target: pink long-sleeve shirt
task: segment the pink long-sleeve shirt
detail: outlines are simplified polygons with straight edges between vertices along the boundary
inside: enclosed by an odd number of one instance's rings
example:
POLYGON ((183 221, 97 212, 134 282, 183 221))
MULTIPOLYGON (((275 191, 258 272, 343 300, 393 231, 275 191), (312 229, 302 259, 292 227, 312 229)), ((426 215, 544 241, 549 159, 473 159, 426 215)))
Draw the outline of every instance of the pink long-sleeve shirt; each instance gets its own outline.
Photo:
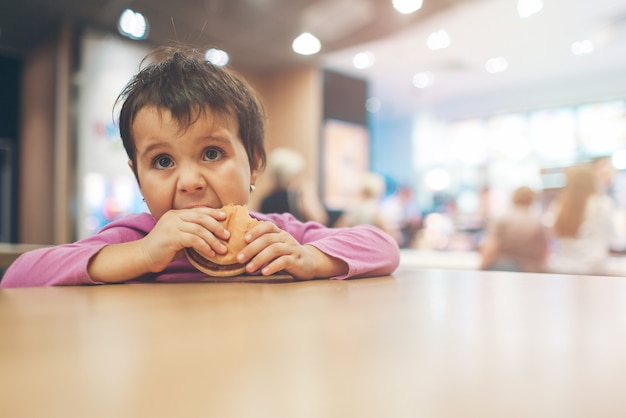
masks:
MULTIPOLYGON (((39 249, 23 254, 10 265, 0 283, 1 288, 43 286, 100 284, 89 276, 87 267, 91 258, 107 245, 132 241, 144 238, 154 227, 157 221, 150 214, 144 213, 127 216, 112 222, 101 229, 97 234, 74 243, 39 249)), ((269 221, 291 234, 299 243, 312 245, 328 255, 343 260, 348 266, 347 274, 334 278, 339 279, 385 275, 391 274, 397 267, 399 262, 399 249, 395 240, 377 228, 367 225, 361 225, 350 228, 329 228, 313 222, 302 223, 290 214, 264 214, 252 212, 251 216, 263 221, 269 221)), ((208 277, 191 265, 184 257, 173 261, 162 272, 147 274, 137 278, 132 282, 143 281, 169 282, 201 280, 208 277)))

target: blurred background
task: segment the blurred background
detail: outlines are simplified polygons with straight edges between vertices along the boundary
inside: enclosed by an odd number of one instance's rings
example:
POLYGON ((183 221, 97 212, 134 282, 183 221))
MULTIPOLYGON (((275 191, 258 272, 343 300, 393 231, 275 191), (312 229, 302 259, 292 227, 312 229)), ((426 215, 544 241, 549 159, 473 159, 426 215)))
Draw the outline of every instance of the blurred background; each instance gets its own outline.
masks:
MULTIPOLYGON (((617 233, 610 250, 618 256, 626 249, 624 212, 626 199, 626 3, 621 0, 291 0, 89 0, 2 0, 0 12, 0 242, 58 244, 88 236, 115 217, 131 212, 145 210, 118 136, 113 105, 118 93, 138 68, 142 57, 152 46, 173 40, 192 44, 207 50, 207 59, 240 72, 259 91, 268 111, 267 150, 286 146, 306 156, 305 174, 328 213, 330 224, 359 202, 360 180, 367 173, 376 173, 385 183, 378 200, 402 247, 413 250, 410 260, 438 265, 476 266, 478 247, 488 221, 508 210, 511 192, 523 184, 540 192, 536 210, 545 211, 564 184, 563 169, 604 157, 611 162, 610 185, 604 190, 615 202, 617 233)), ((264 175, 249 205, 255 210, 273 185, 264 175)))

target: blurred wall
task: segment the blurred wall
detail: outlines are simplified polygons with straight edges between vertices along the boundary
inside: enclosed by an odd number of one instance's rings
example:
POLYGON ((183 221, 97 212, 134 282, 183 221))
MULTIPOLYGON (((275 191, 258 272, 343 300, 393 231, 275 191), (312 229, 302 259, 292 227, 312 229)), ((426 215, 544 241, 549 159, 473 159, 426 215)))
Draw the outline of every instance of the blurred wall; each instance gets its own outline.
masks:
MULTIPOLYGON (((306 175, 318 190, 319 168, 319 145, 322 102, 322 81, 320 71, 314 67, 302 67, 270 74, 258 75, 246 73, 241 73, 252 85, 260 95, 265 105, 268 118, 266 137, 266 149, 268 153, 276 147, 287 147, 297 150, 307 157, 306 175)), ((251 209, 257 209, 263 196, 268 192, 271 186, 269 176, 261 175, 256 184, 257 188, 251 197, 249 205, 251 209)))
POLYGON ((19 241, 36 244, 49 244, 54 242, 53 231, 53 222, 54 158, 54 122, 55 116, 54 105, 55 101, 54 90, 56 51, 56 42, 50 41, 27 56, 24 61, 22 80, 22 96, 20 131, 20 162, 19 203, 19 241))
POLYGON ((387 192, 393 192, 393 187, 400 185, 407 185, 415 190, 418 183, 412 160, 413 156, 413 121, 408 118, 381 118, 378 113, 372 113, 370 117, 370 130, 371 138, 370 143, 372 156, 370 160, 372 170, 381 174, 390 182, 387 192))
POLYGON ((57 35, 49 38, 47 42, 24 57, 21 90, 19 134, 19 158, 18 241, 36 244, 56 244, 66 242, 71 239, 71 226, 70 203, 71 195, 70 180, 73 170, 70 120, 71 68, 71 34, 68 28, 63 28, 57 35))

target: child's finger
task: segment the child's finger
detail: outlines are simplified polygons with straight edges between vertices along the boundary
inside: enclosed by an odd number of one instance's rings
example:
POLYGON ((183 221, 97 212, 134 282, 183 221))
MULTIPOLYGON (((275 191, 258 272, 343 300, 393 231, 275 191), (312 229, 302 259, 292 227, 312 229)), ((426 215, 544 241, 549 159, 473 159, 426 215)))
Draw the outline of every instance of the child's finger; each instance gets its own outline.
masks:
MULTIPOLYGON (((223 240, 227 240, 230 236, 230 232, 219 222, 227 216, 224 212, 216 209, 206 208, 193 208, 195 209, 181 211, 180 216, 183 221, 192 225, 196 225, 222 239, 223 240)), ((192 232, 202 236, 202 231, 199 229, 194 229, 192 232)))

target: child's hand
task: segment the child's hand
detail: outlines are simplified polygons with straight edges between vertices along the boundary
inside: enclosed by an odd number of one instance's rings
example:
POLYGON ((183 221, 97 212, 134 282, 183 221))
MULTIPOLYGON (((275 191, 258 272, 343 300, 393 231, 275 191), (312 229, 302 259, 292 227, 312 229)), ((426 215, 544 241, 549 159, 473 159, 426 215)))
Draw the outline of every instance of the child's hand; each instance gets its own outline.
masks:
POLYGON ((217 253, 224 254, 227 248, 220 242, 218 238, 226 240, 230 234, 218 221, 226 219, 226 214, 218 209, 203 207, 199 208, 176 210, 170 210, 161 217, 151 232, 142 239, 142 251, 149 270, 153 272, 160 272, 173 260, 182 256, 184 248, 191 247, 201 254, 208 256, 213 256, 217 253))
POLYGON ((302 245, 291 235, 270 222, 262 222, 247 233, 245 239, 249 244, 238 254, 238 262, 247 263, 246 269, 249 274, 260 270, 262 275, 270 275, 284 270, 296 278, 304 280, 316 278, 326 278, 340 275, 348 272, 348 267, 343 261, 329 256, 312 245, 302 245))

